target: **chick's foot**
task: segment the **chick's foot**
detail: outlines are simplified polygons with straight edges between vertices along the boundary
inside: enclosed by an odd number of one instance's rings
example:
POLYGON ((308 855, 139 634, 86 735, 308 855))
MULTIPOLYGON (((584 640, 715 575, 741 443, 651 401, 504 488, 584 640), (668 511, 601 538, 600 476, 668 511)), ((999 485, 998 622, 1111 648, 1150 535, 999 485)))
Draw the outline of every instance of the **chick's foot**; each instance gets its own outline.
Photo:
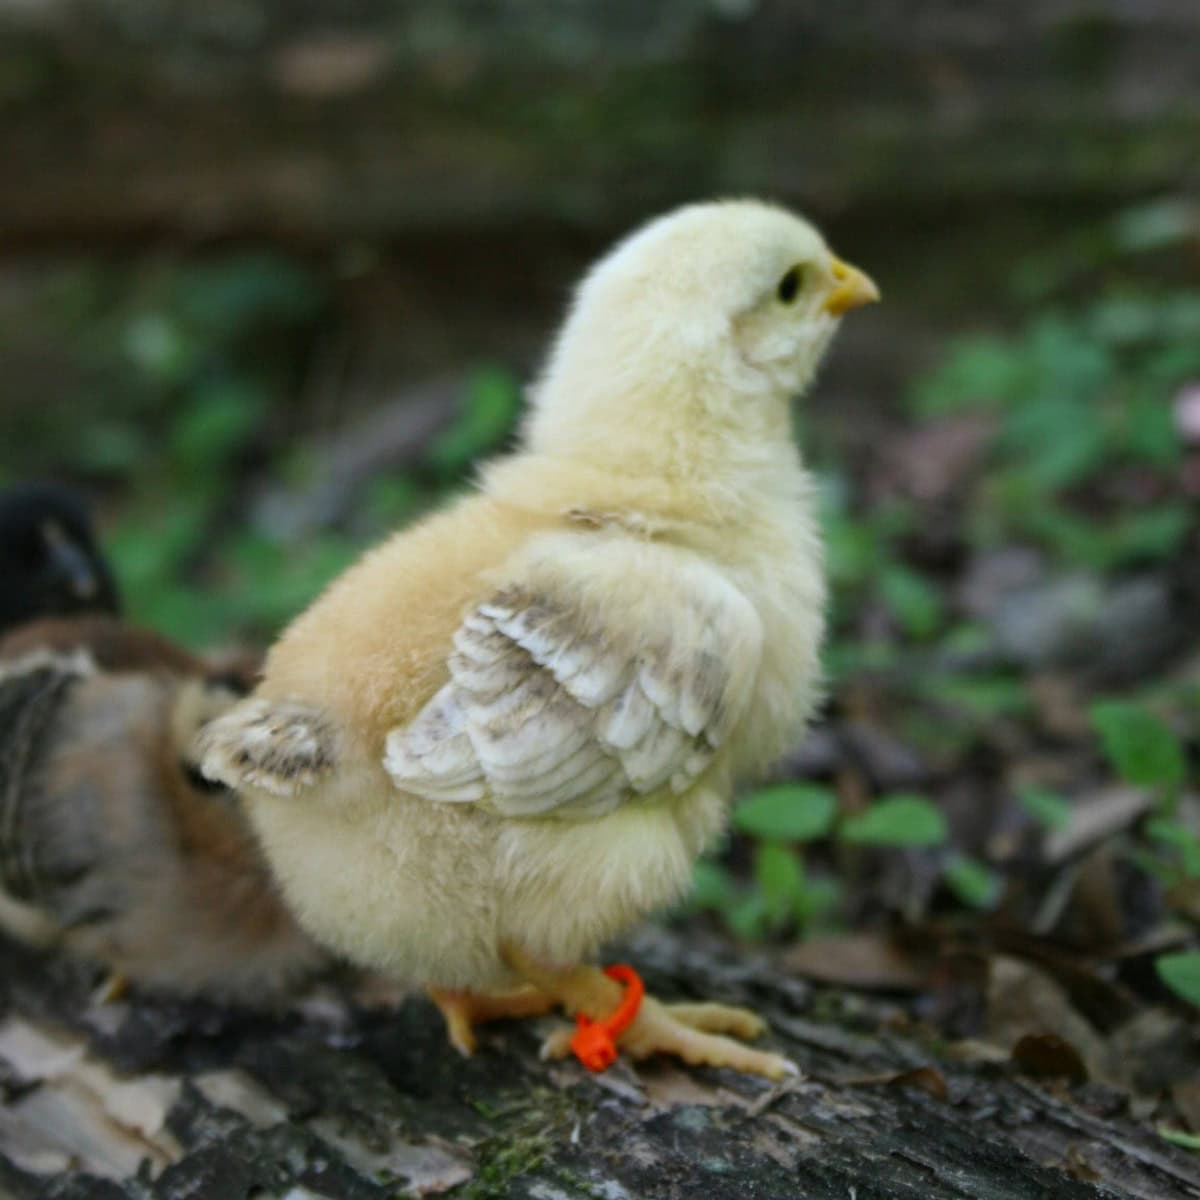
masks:
MULTIPOLYGON (((767 1029, 764 1021, 748 1009, 714 1003, 688 1003, 666 1004, 646 995, 632 1023, 615 1039, 620 1049, 638 1062, 660 1052, 692 1064, 725 1067, 775 1080, 799 1074, 796 1066, 784 1057, 751 1048, 734 1039, 753 1040, 767 1029)), ((620 1004, 624 989, 597 967, 579 966, 564 969, 546 967, 520 950, 509 947, 506 958, 544 996, 553 996, 571 1015, 580 1013, 597 1020, 607 1016, 620 1004)), ((575 1030, 568 1028, 554 1032, 542 1046, 543 1058, 563 1058, 569 1054, 575 1030)))
POLYGON ((488 993, 430 988, 427 993, 444 1018, 448 1037, 452 1045, 463 1055, 469 1057, 474 1053, 477 1043, 474 1030, 476 1025, 496 1020, 521 1018, 544 1015, 556 1006, 556 1000, 531 984, 507 991, 488 993))

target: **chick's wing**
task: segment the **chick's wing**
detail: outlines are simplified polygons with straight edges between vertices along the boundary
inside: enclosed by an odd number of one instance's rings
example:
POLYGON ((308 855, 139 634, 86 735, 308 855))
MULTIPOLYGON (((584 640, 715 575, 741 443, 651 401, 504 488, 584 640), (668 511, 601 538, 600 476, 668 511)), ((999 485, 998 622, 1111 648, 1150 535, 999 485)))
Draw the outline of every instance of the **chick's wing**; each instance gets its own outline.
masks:
POLYGON ((631 799, 668 789, 681 793, 701 774, 746 708, 762 652, 762 625, 752 605, 716 568, 681 550, 628 539, 569 533, 541 537, 508 570, 493 594, 467 614, 455 634, 448 681, 408 724, 388 733, 384 765, 397 787, 436 802, 475 802, 508 817, 552 816, 573 819, 598 816, 631 799))
POLYGON ((31 655, 21 661, 0 663, 0 888, 23 901, 38 898, 45 882, 46 865, 36 859, 26 827, 31 821, 42 759, 70 689, 91 669, 80 656, 57 656, 48 653, 31 655))

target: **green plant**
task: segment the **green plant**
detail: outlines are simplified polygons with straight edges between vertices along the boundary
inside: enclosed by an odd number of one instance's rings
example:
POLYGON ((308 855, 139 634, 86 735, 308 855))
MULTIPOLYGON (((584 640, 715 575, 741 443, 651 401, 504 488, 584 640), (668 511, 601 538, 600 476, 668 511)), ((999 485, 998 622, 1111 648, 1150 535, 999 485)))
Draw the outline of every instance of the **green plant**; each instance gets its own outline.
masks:
POLYGON ((1173 810, 1178 793, 1186 778, 1187 767, 1184 749, 1171 728, 1159 717, 1139 705, 1123 701, 1107 700, 1093 704, 1090 715, 1092 723, 1098 732, 1107 759, 1117 774, 1132 785, 1155 789, 1159 793, 1161 807, 1167 811, 1173 810))
POLYGON ((855 815, 839 816, 836 794, 824 786, 798 783, 773 786, 748 795, 734 809, 732 828, 753 843, 752 882, 740 884, 725 867, 707 858, 696 865, 691 908, 717 912, 733 932, 744 938, 759 938, 793 926, 804 931, 831 919, 843 893, 838 879, 809 871, 804 851, 809 844, 829 839, 845 847, 928 850, 938 855, 942 876, 948 890, 970 907, 990 908, 1000 899, 1001 879, 985 865, 947 846, 948 828, 942 812, 925 797, 906 793, 883 797, 855 815))
MULTIPOLYGON (((1143 706, 1125 701, 1105 700, 1092 706, 1091 717, 1110 767, 1127 783, 1150 790, 1156 799, 1156 812, 1144 823, 1142 844, 1133 850, 1134 861, 1169 888, 1200 877, 1200 835, 1178 818, 1179 800, 1188 772, 1185 748, 1167 723, 1143 706)), ((1162 982, 1182 997, 1200 1006, 1200 950, 1179 954, 1159 955, 1154 962, 1162 982)))
POLYGON ((1163 983, 1179 996, 1200 1008, 1200 949, 1178 953, 1159 955, 1155 961, 1156 970, 1163 983))
MULTIPOLYGON (((868 514, 854 512, 844 477, 831 470, 825 476, 822 497, 822 521, 833 601, 835 625, 845 623, 846 616, 858 610, 868 596, 879 596, 899 631, 907 638, 917 641, 929 641, 942 629, 946 618, 940 592, 922 572, 904 561, 899 540, 912 529, 913 515, 908 506, 896 503, 880 507, 868 514)), ((850 673, 863 662, 861 655, 833 664, 836 674, 850 673)))
POLYGON ((1190 521, 1185 505, 1168 497, 1168 488, 1155 504, 1131 503, 1113 482, 1129 471, 1170 473, 1183 452, 1168 403, 1175 388, 1200 371, 1200 300, 1192 293, 1121 292, 1106 294, 1079 310, 1041 312, 1015 337, 968 337, 951 350, 943 366, 916 381, 909 392, 910 411, 920 419, 931 420, 970 410, 994 413, 997 423, 988 472, 978 481, 970 521, 974 539, 986 543, 1026 539, 1041 545, 1065 563, 1102 571, 1163 558, 1176 551, 1190 521))

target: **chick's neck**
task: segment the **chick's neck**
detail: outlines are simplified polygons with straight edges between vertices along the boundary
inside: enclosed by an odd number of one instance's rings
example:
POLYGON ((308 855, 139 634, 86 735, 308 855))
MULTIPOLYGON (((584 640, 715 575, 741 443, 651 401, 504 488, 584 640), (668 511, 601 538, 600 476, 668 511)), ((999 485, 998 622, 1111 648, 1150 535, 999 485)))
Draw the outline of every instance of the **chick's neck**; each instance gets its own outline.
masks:
POLYGON ((666 532, 673 527, 701 525, 725 529, 760 522, 765 512, 808 502, 810 484, 792 435, 790 410, 785 399, 760 395, 732 397, 733 403, 704 407, 695 392, 678 404, 663 403, 661 391, 653 399, 575 406, 568 417, 546 412, 544 397, 526 428, 522 446, 516 454, 489 466, 483 474, 483 489, 495 499, 526 509, 557 514, 579 510, 636 514, 649 532, 666 532))

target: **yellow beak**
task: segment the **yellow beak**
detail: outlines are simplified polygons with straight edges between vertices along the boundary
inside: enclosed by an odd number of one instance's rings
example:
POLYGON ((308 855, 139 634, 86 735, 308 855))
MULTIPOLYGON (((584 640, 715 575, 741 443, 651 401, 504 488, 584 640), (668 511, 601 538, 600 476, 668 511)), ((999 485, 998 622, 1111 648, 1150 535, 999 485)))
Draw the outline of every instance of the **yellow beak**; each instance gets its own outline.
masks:
POLYGON ((832 261, 832 272, 835 284, 823 304, 823 310, 834 316, 840 316, 850 310, 880 299, 880 291, 872 279, 861 270, 834 257, 832 261))

